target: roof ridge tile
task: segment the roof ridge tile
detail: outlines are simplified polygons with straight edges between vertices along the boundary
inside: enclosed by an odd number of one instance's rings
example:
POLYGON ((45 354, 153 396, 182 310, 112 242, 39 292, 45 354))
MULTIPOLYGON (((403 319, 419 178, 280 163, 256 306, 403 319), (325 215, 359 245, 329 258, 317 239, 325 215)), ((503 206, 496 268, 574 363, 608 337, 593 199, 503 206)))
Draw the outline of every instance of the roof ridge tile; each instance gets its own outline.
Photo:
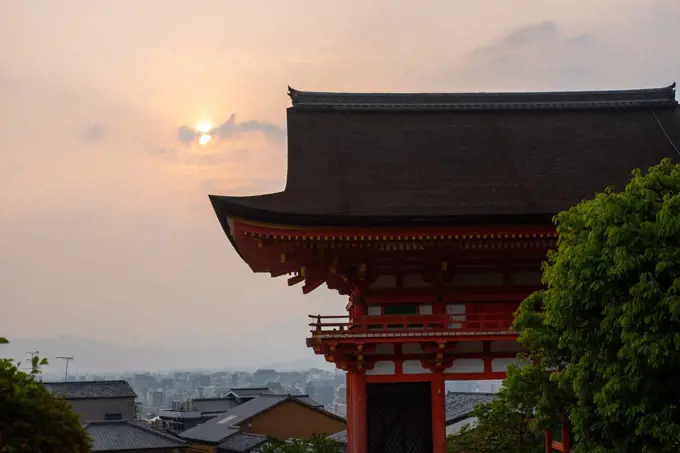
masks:
POLYGON ((509 92, 411 93, 365 93, 301 91, 288 87, 288 93, 294 108, 346 110, 496 110, 519 109, 568 109, 658 107, 678 105, 675 99, 675 82, 667 87, 620 90, 509 92))

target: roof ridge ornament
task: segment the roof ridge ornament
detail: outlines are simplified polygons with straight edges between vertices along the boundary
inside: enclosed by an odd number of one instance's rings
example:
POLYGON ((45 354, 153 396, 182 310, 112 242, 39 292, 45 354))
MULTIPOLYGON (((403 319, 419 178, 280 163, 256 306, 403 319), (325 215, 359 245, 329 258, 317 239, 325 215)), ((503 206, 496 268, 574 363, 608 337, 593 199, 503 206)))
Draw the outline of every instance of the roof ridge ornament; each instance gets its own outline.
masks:
POLYGON ((309 109, 356 110, 531 110, 602 109, 677 107, 674 90, 675 82, 669 86, 653 88, 617 90, 509 92, 447 93, 355 93, 298 91, 288 86, 288 94, 291 98, 293 107, 309 109))
POLYGON ((299 93, 299 91, 294 89, 289 85, 288 84, 287 91, 288 89, 287 93, 289 97, 290 97, 292 101, 296 101, 298 97, 299 93))

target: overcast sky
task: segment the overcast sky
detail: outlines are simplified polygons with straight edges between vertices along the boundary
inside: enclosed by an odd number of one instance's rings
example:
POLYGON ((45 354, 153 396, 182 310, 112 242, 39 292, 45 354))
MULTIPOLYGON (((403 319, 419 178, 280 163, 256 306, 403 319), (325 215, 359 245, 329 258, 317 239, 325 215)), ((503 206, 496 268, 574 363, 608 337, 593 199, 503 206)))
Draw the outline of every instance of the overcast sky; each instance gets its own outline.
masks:
POLYGON ((303 344, 308 313, 342 314, 345 300, 323 288, 303 297, 299 288, 288 288, 285 281, 252 274, 230 246, 209 204, 207 194, 253 194, 282 190, 286 174, 285 117, 287 84, 301 90, 352 91, 459 91, 607 89, 665 86, 680 78, 680 2, 676 0, 527 0, 355 1, 101 0, 0 0, 0 334, 11 338, 47 338, 65 334, 119 345, 186 346, 208 364, 212 359, 204 351, 223 351, 220 361, 254 364, 312 356, 303 344), (220 127, 212 142, 201 147, 194 132, 201 120, 220 127))

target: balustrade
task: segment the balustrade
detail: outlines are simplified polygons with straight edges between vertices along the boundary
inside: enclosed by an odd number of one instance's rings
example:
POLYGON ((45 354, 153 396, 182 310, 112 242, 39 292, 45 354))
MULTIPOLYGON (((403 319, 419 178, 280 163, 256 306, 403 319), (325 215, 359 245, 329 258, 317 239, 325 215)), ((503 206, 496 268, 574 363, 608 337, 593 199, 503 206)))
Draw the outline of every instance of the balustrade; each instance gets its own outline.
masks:
POLYGON ((376 333, 376 331, 407 331, 411 332, 415 330, 462 332, 493 331, 507 331, 511 329, 514 314, 505 312, 503 313, 476 313, 454 314, 418 315, 387 315, 365 316, 357 320, 351 320, 349 316, 343 315, 331 316, 309 315, 314 321, 309 324, 312 333, 316 335, 325 334, 346 334, 376 333))

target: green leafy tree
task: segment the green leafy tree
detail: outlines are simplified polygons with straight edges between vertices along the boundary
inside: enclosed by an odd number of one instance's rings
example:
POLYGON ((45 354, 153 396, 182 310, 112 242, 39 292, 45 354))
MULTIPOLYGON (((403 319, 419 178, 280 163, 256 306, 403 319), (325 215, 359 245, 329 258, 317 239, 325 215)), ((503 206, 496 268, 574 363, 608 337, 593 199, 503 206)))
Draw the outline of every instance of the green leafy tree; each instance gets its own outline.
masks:
POLYGON ((296 439, 284 442, 272 439, 260 448, 260 453, 340 453, 340 445, 337 441, 328 438, 324 435, 316 434, 306 439, 296 439))
POLYGON ((557 250, 549 254, 543 273, 546 289, 533 295, 522 303, 515 319, 515 329, 520 332, 520 342, 529 348, 533 363, 506 380, 509 389, 533 381, 540 390, 536 404, 536 423, 545 425, 570 419, 575 437, 575 452, 582 453, 680 452, 680 317, 680 166, 666 160, 643 174, 636 169, 632 179, 621 193, 610 189, 556 216, 559 239, 557 250))
POLYGON ((533 410, 535 399, 535 388, 529 388, 527 393, 511 393, 504 387, 498 394, 496 399, 488 403, 478 406, 473 414, 477 419, 476 427, 465 426, 458 434, 447 436, 447 452, 452 453, 544 453, 544 432, 536 429, 532 424, 533 410))
MULTIPOLYGON (((41 366, 46 365, 47 361, 34 354, 31 360, 31 371, 26 373, 19 370, 19 364, 10 359, 0 359, 0 453, 84 453, 90 451, 89 437, 82 427, 77 416, 66 402, 50 393, 35 377, 40 374, 41 366)), ((7 340, 0 336, 0 344, 6 344, 7 340)))

